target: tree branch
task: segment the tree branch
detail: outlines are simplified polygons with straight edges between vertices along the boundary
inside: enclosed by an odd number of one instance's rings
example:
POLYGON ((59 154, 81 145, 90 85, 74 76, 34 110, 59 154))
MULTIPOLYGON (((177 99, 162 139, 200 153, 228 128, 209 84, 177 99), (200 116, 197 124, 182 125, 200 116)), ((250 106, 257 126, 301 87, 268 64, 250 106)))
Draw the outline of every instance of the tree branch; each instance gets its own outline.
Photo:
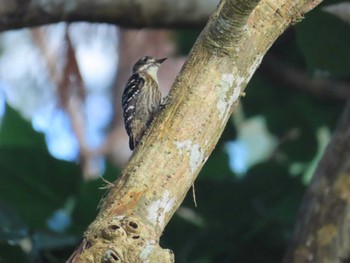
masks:
POLYGON ((40 25, 64 21, 69 22, 79 21, 102 22, 117 24, 124 27, 165 27, 169 28, 174 27, 201 27, 205 25, 211 13, 215 10, 218 0, 179 0, 175 1, 171 0, 150 0, 146 1, 138 0, 129 1, 117 0, 88 0, 53 0, 49 1, 35 0, 2 0, 0 3, 0 32, 6 30, 40 25))
POLYGON ((283 85, 303 91, 309 92, 313 95, 330 99, 342 101, 347 101, 350 97, 350 83, 345 81, 338 80, 334 80, 328 77, 311 77, 307 75, 304 71, 289 66, 285 63, 272 55, 267 55, 262 65, 261 69, 263 73, 274 81, 283 85))
POLYGON ((256 0, 252 1, 238 0, 222 1, 198 39, 174 84, 168 98, 166 109, 158 116, 138 147, 120 177, 109 190, 96 219, 88 228, 80 245, 68 262, 139 262, 173 262, 174 258, 171 251, 159 248, 159 238, 169 220, 180 205, 199 172, 215 146, 232 112, 250 79, 259 65, 264 55, 275 40, 290 24, 300 19, 303 15, 302 8, 309 0, 256 0))
POLYGON ((285 257, 284 263, 302 263, 306 262, 310 263, 325 262, 349 262, 350 258, 350 223, 349 219, 350 203, 350 103, 348 103, 341 120, 333 137, 329 144, 321 161, 317 169, 303 201, 293 239, 285 257))

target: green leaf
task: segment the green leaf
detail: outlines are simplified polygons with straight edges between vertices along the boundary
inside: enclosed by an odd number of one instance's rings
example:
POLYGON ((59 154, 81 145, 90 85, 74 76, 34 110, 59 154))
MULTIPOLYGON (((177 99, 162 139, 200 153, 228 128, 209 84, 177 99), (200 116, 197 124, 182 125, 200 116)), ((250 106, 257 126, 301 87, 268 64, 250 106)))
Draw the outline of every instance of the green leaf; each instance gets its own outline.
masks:
POLYGON ((1 173, 0 180, 0 198, 15 207, 23 220, 32 227, 42 227, 47 217, 51 215, 53 211, 63 206, 66 199, 77 192, 78 184, 81 180, 81 172, 77 165, 67 162, 58 160, 52 157, 45 151, 33 148, 24 147, 6 147, 2 146, 0 149, 0 169, 1 173))
POLYGON ((12 245, 5 243, 0 242, 0 263, 20 262, 22 263, 29 262, 29 260, 27 256, 21 248, 17 245, 12 245))
POLYGON ((13 108, 8 105, 6 105, 5 115, 4 116, 1 124, 0 135, 0 146, 19 146, 34 147, 38 149, 46 150, 47 149, 44 137, 44 135, 33 130, 31 123, 27 121, 17 112, 13 108))
POLYGON ((318 72, 329 74, 334 77, 350 77, 350 54, 349 50, 350 44, 350 27, 349 25, 333 15, 322 11, 315 11, 306 16, 305 20, 297 26, 297 40, 306 60, 309 73, 313 75, 318 72))
POLYGON ((195 227, 186 221, 176 217, 171 220, 161 240, 165 245, 173 249, 179 262, 196 262, 201 259, 207 258, 209 262, 281 262, 295 218, 304 189, 299 177, 289 177, 287 167, 276 164, 270 161, 253 167, 243 179, 237 180, 228 179, 224 180, 202 179, 196 183, 196 195, 198 207, 194 207, 193 202, 192 191, 189 192, 183 204, 197 216, 203 218, 205 223, 203 227, 195 227))
POLYGON ((6 204, 2 202, 0 204, 0 241, 17 241, 22 239, 29 236, 29 230, 26 225, 14 210, 13 208, 6 204))
POLYGON ((189 29, 185 29, 183 30, 177 30, 175 33, 175 39, 177 43, 177 48, 180 54, 185 55, 187 55, 193 46, 201 31, 201 30, 196 29, 194 30, 189 29))
POLYGON ((199 175, 200 180, 201 179, 210 178, 213 180, 218 180, 220 181, 224 179, 231 178, 233 177, 233 174, 229 167, 229 160, 227 154, 220 150, 220 152, 214 151, 210 156, 204 167, 201 171, 199 175))
POLYGON ((313 159, 317 151, 316 130, 323 126, 330 127, 331 131, 334 127, 343 109, 343 105, 337 102, 320 100, 302 92, 287 88, 275 82, 270 81, 268 78, 258 73, 253 78, 248 87, 248 95, 242 100, 244 111, 248 117, 259 115, 263 115, 266 119, 269 130, 273 135, 282 140, 279 149, 283 151, 291 161, 307 162, 313 159))
POLYGON ((62 207, 68 197, 73 196, 77 191, 79 182, 81 181, 81 172, 79 167, 75 164, 55 159, 48 153, 43 135, 34 131, 30 123, 26 121, 11 107, 7 105, 0 132, 0 199, 15 209, 19 216, 28 226, 33 228, 38 227, 42 228, 49 216, 57 209, 62 207))

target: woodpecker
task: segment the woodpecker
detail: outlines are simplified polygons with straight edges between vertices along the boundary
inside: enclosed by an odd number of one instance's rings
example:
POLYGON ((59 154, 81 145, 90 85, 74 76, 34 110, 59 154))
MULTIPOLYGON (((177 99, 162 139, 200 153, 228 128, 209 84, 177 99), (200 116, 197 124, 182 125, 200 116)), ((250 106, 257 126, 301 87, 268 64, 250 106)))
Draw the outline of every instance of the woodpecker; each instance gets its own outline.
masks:
POLYGON ((154 118, 160 107, 162 96, 159 87, 157 73, 160 66, 167 58, 157 59, 149 56, 145 56, 137 61, 133 67, 132 74, 127 83, 122 98, 123 113, 125 128, 129 137, 129 146, 131 150, 134 150, 154 118))

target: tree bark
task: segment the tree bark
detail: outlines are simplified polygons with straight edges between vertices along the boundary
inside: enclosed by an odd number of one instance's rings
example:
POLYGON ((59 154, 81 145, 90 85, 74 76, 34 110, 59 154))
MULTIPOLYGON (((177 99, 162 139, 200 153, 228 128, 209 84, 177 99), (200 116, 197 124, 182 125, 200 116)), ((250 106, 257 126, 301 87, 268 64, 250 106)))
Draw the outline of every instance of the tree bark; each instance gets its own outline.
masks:
POLYGON ((203 27, 207 21, 211 13, 215 10, 218 0, 151 0, 144 1, 140 0, 127 1, 119 0, 48 0, 0 0, 0 32, 5 30, 46 24, 65 21, 70 22, 78 21, 103 22, 117 24, 124 27, 165 27, 170 28, 177 27, 203 27))
POLYGON ((349 219, 350 203, 350 103, 348 103, 341 120, 334 135, 328 146, 309 187, 302 204, 294 236, 284 259, 284 263, 306 263, 319 262, 340 263, 350 262, 350 223, 349 219))
POLYGON ((129 161, 121 176, 111 187, 101 206, 98 216, 85 233, 83 240, 68 262, 174 262, 174 257, 171 251, 160 247, 158 243, 160 236, 168 222, 181 203, 216 144, 231 114, 250 79, 259 65, 264 55, 279 35, 291 24, 300 21, 304 14, 320 2, 311 0, 222 0, 199 37, 173 86, 167 101, 167 107, 158 116, 129 161))

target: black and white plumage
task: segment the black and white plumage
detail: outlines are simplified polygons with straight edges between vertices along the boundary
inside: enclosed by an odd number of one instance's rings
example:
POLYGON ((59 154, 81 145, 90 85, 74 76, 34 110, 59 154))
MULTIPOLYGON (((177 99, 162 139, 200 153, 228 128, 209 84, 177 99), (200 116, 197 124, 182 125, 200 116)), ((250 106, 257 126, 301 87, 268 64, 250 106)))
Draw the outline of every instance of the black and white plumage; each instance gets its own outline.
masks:
POLYGON ((133 68, 132 74, 127 83, 123 94, 122 101, 124 122, 127 133, 129 136, 129 146, 132 151, 135 148, 148 128, 159 109, 161 101, 161 93, 159 89, 157 74, 160 64, 166 60, 166 58, 160 59, 156 59, 152 57, 146 56, 136 62, 133 68))

